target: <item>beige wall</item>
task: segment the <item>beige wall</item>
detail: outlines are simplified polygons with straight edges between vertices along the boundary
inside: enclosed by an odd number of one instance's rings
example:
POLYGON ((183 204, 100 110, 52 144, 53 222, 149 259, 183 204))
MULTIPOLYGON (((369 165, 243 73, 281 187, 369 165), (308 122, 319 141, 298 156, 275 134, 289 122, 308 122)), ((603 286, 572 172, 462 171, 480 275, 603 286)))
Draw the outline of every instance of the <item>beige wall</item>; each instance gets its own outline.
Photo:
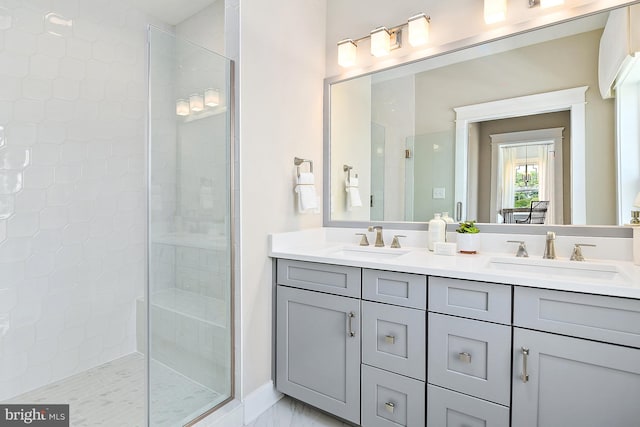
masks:
POLYGON ((369 221, 370 213, 368 201, 371 190, 371 83, 369 76, 340 83, 332 89, 331 130, 331 187, 332 219, 344 221, 369 221), (345 164, 353 167, 352 173, 357 173, 362 206, 347 210, 347 195, 345 187, 345 179, 347 175, 342 168, 345 164))
POLYGON ((564 128, 563 135, 562 155, 563 163, 563 210, 564 224, 570 224, 571 220, 570 151, 571 130, 570 125, 570 111, 551 113, 507 119, 488 121, 479 123, 478 207, 478 222, 490 222, 491 176, 491 140, 490 135, 531 130, 554 128, 564 128))
POLYGON ((601 99, 597 86, 597 64, 600 29, 554 41, 542 43, 425 72, 416 76, 416 135, 454 128, 455 124, 454 107, 581 86, 589 86, 586 95, 586 154, 587 224, 615 224, 615 201, 614 122, 614 101, 601 99))
POLYGON ((272 265, 268 255, 268 234, 322 226, 321 215, 300 215, 296 213, 293 187, 295 170, 292 159, 296 156, 313 159, 316 182, 322 183, 322 121, 325 38, 325 0, 307 0, 303 2, 292 0, 245 0, 240 4, 240 130, 241 276, 237 282, 241 286, 242 334, 242 396, 246 396, 271 380, 272 330, 272 265))

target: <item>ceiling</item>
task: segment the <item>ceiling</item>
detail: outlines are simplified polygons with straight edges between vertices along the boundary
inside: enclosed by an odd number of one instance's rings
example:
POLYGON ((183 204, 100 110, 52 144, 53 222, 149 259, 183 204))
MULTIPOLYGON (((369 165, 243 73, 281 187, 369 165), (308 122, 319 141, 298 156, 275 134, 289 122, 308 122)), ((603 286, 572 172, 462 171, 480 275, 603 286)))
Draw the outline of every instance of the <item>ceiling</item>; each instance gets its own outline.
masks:
POLYGON ((175 25, 190 17, 215 2, 217 0, 191 0, 187 1, 183 0, 133 0, 132 2, 135 7, 144 12, 159 19, 160 20, 171 25, 175 25))

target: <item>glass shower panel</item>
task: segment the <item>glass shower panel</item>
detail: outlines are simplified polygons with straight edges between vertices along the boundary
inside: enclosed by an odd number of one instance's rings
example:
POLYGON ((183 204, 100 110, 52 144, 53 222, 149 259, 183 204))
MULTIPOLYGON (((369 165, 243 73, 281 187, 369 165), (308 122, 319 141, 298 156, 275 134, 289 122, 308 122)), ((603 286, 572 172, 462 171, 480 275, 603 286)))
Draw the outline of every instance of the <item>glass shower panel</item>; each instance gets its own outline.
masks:
POLYGON ((147 299, 148 324, 149 420, 151 426, 181 426, 209 411, 232 396, 232 317, 231 232, 230 99, 231 60, 157 29, 149 28, 149 91, 150 99, 149 130, 149 281, 147 299))

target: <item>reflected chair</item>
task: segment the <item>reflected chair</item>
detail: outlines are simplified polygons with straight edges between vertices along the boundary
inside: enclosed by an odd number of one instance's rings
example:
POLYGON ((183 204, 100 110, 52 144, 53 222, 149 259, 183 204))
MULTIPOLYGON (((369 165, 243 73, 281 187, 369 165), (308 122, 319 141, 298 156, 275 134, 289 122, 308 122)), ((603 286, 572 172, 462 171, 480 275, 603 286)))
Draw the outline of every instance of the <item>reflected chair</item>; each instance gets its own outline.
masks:
POLYGON ((525 224, 545 224, 546 214, 548 209, 549 201, 531 201, 530 209, 527 218, 520 220, 515 220, 516 223, 525 224))

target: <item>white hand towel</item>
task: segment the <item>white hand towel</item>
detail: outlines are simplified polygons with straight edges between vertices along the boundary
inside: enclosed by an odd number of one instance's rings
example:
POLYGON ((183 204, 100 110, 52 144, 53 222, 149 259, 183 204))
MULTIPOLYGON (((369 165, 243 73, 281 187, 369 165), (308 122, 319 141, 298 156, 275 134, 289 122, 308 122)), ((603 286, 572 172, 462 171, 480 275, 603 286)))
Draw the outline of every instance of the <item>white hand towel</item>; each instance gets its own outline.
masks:
POLYGON ((301 173, 297 179, 297 184, 295 189, 298 194, 298 209, 300 213, 308 213, 311 211, 315 211, 318 207, 318 203, 314 181, 315 181, 313 173, 305 172, 307 173, 301 173))
POLYGON ((352 176, 350 180, 345 180, 346 189, 347 195, 347 210, 351 211, 353 207, 361 207, 362 203, 359 190, 359 185, 358 178, 353 175, 355 175, 352 171, 352 176))

